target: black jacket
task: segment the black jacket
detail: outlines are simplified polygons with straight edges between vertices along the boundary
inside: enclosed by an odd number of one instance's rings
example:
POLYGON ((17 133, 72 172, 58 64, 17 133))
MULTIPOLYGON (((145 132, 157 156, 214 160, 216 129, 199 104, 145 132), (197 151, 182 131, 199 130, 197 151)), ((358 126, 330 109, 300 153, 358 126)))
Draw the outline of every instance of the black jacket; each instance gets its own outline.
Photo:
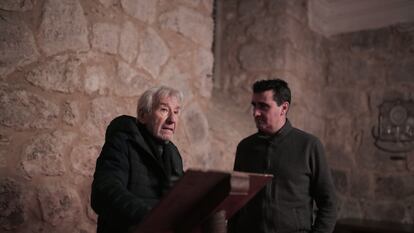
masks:
POLYGON ((114 119, 107 128, 104 145, 96 163, 96 168, 92 185, 91 200, 91 206, 98 215, 98 222, 97 233, 118 233, 127 232, 128 228, 139 223, 143 218, 156 204, 169 187, 171 178, 182 176, 183 172, 182 160, 178 150, 172 142, 170 142, 164 145, 164 154, 169 164, 169 170, 165 169, 166 165, 157 158, 155 151, 151 143, 152 138, 143 126, 136 123, 135 117, 125 116, 121 116, 114 119))
POLYGON ((230 232, 245 233, 270 233, 297 232, 328 233, 332 232, 336 221, 335 191, 328 166, 325 158, 323 146, 318 139, 314 136, 295 128, 287 121, 280 131, 274 135, 266 137, 257 133, 246 138, 240 142, 237 148, 234 170, 248 172, 274 174, 273 181, 263 189, 242 209, 230 221, 230 232), (315 201, 317 209, 315 220, 313 205, 315 201))

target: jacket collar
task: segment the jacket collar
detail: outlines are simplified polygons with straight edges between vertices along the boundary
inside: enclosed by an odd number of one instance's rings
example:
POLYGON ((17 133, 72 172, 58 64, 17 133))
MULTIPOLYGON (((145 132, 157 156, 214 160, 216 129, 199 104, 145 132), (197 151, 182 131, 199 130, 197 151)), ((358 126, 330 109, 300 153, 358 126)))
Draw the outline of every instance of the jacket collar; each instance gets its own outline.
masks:
MULTIPOLYGON (((168 176, 164 167, 162 163, 158 157, 157 159, 156 149, 156 144, 160 143, 158 142, 157 142, 155 138, 150 134, 144 125, 138 122, 137 121, 137 126, 139 133, 134 134, 133 139, 138 145, 139 146, 144 149, 145 152, 152 158, 153 162, 157 164, 157 165, 163 172, 165 176, 168 176)), ((165 147, 164 145, 164 150, 167 150, 171 142, 166 142, 165 147)))
POLYGON ((293 128, 289 120, 287 118, 286 121, 284 125, 275 133, 271 135, 266 135, 258 133, 258 137, 266 140, 273 144, 276 143, 277 143, 287 135, 293 128))

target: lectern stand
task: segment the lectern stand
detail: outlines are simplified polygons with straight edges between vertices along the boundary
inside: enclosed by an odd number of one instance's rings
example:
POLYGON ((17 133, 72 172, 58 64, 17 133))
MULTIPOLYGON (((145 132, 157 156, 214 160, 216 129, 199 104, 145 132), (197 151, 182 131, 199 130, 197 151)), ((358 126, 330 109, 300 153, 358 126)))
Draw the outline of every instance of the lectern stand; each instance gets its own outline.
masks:
POLYGON ((185 174, 174 186, 160 201, 137 228, 132 233, 226 233, 226 226, 225 222, 238 210, 243 206, 268 182, 272 179, 272 175, 250 173, 210 171, 188 170, 185 174))

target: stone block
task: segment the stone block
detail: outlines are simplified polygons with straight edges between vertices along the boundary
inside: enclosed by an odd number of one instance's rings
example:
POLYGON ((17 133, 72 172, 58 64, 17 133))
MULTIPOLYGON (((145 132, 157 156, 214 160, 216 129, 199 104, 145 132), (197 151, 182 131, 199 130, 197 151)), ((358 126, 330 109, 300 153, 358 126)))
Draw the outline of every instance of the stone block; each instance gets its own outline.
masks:
POLYGON ((266 10, 265 5, 263 0, 257 0, 255 1, 239 1, 238 8, 238 13, 240 18, 246 20, 246 18, 250 19, 252 21, 258 16, 262 16, 265 10, 266 10))
POLYGON ((281 29, 284 29, 283 28, 279 26, 277 20, 279 18, 267 15, 262 15, 264 16, 256 16, 257 19, 250 25, 248 26, 247 31, 247 35, 252 37, 259 41, 263 41, 268 43, 278 38, 282 38, 281 29), (271 26, 268 25, 273 25, 271 26))
POLYGON ((138 65, 148 71, 155 80, 158 76, 160 71, 160 67, 164 65, 168 59, 170 55, 169 50, 164 41, 156 31, 150 28, 148 28, 145 33, 144 37, 141 42, 137 62, 138 65))
POLYGON ((341 145, 336 142, 331 142, 329 141, 325 143, 325 146, 326 154, 328 158, 331 165, 336 168, 344 169, 349 168, 354 166, 354 161, 353 154, 345 150, 342 145, 341 145))
POLYGON ((185 110, 183 112, 183 121, 186 123, 182 125, 185 127, 187 134, 190 139, 192 144, 196 145, 203 144, 205 143, 209 135, 209 127, 207 119, 202 110, 199 106, 198 104, 192 104, 188 106, 187 106, 185 110))
POLYGON ((369 88, 375 85, 383 85, 386 79, 385 78, 388 74, 388 70, 387 65, 384 64, 383 61, 374 59, 368 56, 362 56, 358 53, 352 54, 343 51, 331 49, 331 51, 328 56, 329 63, 328 68, 328 80, 330 83, 330 85, 341 87, 345 86, 351 88, 355 86, 362 88, 369 88))
POLYGON ((63 106, 62 108, 63 114, 63 121, 67 124, 71 126, 73 126, 77 125, 80 121, 80 107, 78 103, 73 101, 66 101, 63 106))
POLYGON ((210 15, 212 15, 213 14, 214 0, 201 0, 202 2, 203 7, 207 10, 207 14, 210 15))
POLYGON ((67 152, 67 150, 76 137, 76 134, 71 132, 65 131, 57 131, 47 134, 40 134, 33 138, 24 149, 22 162, 21 162, 23 169, 28 176, 32 178, 38 176, 42 175, 49 176, 58 176, 63 175, 66 171, 66 169, 64 157, 67 152))
POLYGON ((375 171, 383 173, 393 173, 404 172, 407 170, 407 166, 406 161, 402 160, 391 160, 392 155, 394 154, 383 151, 379 149, 374 146, 374 140, 370 132, 365 132, 362 136, 362 142, 365 142, 358 147, 355 153, 355 161, 361 168, 370 170, 374 172, 375 171))
POLYGON ((348 181, 348 176, 346 172, 341 170, 332 169, 331 171, 333 180, 335 185, 336 191, 342 194, 343 195, 347 195, 349 186, 348 181))
POLYGON ((393 200, 401 200, 410 196, 414 195, 414 175, 408 175, 404 176, 385 176, 377 177, 375 181, 375 195, 380 198, 384 198, 393 200))
POLYGON ((213 39, 213 21, 211 17, 207 17, 192 9, 180 6, 178 9, 164 13, 159 17, 159 21, 161 29, 168 29, 176 32, 188 38, 197 44, 201 45, 206 48, 210 49, 212 45, 213 39))
POLYGON ((152 24, 155 21, 157 8, 157 0, 121 0, 121 5, 124 11, 129 15, 137 19, 146 23, 152 24))
POLYGON ((64 223, 70 223, 75 224, 80 220, 81 206, 80 200, 77 192, 73 189, 62 183, 59 184, 55 183, 50 183, 46 184, 38 185, 38 202, 39 200, 42 216, 42 220, 54 226, 62 225, 64 223))
POLYGON ((16 89, 12 87, 2 85, 4 86, 0 86, 0 113, 0 124, 4 126, 14 128, 12 129, 20 130, 32 128, 53 128, 57 122, 60 110, 58 106, 51 101, 47 100, 43 97, 33 93, 20 89, 16 89))
POLYGON ((94 145, 80 144, 73 148, 73 149, 70 155, 72 168, 77 174, 89 177, 92 177, 95 170, 95 166, 96 160, 99 155, 101 148, 102 147, 98 145, 94 145))
POLYGON ((354 169, 350 174, 350 194, 352 197, 359 198, 364 198, 368 199, 374 195, 374 187, 372 175, 370 172, 366 171, 365 172, 360 170, 361 169, 354 169))
POLYGON ((197 78, 195 79, 195 83, 197 87, 199 90, 200 95, 207 98, 211 96, 211 94, 213 87, 213 79, 212 81, 213 75, 213 55, 210 50, 207 50, 201 49, 196 52, 194 61, 193 62, 193 66, 195 70, 195 75, 197 78))
POLYGON ((252 72, 264 72, 278 69, 282 69, 284 65, 284 51, 280 51, 280 50, 270 45, 262 43, 255 43, 251 43, 242 45, 239 52, 238 57, 241 67, 246 70, 252 72))
POLYGON ((365 218, 373 220, 380 220, 378 221, 385 220, 391 222, 399 222, 404 218, 405 214, 405 204, 399 202, 391 201, 384 201, 368 199, 362 202, 361 203, 361 208, 363 209, 363 213, 364 217, 365 218))
POLYGON ((16 17, 7 17, 0 15, 0 37, 0 77, 5 76, 13 71, 17 68, 31 63, 37 60, 39 56, 34 39, 33 35, 28 26, 20 19, 16 17))
POLYGON ((398 82, 409 83, 413 85, 414 85, 414 58, 409 58, 407 57, 392 65, 391 71, 388 77, 389 82, 392 83, 398 82))
POLYGON ((25 77, 28 82, 43 89, 47 91, 51 90, 66 93, 72 93, 80 88, 80 76, 79 72, 81 63, 81 59, 76 57, 72 57, 65 55, 55 57, 51 60, 36 67, 30 71, 26 73, 25 77))
POLYGON ((179 1, 180 3, 181 4, 187 5, 193 8, 197 8, 199 5, 201 1, 202 0, 181 0, 179 1))
POLYGON ((149 76, 142 72, 138 72, 126 63, 122 62, 118 62, 116 69, 117 74, 112 82, 113 84, 110 86, 115 94, 119 96, 126 97, 137 97, 143 93, 146 90, 153 86, 154 82, 149 76))
POLYGON ((112 119, 120 115, 129 115, 136 116, 136 100, 130 101, 126 100, 122 100, 112 97, 99 97, 92 100, 86 113, 87 118, 81 128, 81 132, 88 137, 100 139, 98 140, 102 142, 104 137, 106 128, 112 119))
POLYGON ((130 64, 134 62, 137 56, 138 52, 138 43, 140 36, 140 35, 135 26, 131 22, 127 21, 123 25, 121 29, 120 40, 119 49, 119 53, 123 59, 124 59, 130 64))
POLYGON ((5 148, 1 148, 0 146, 0 168, 4 168, 2 169, 6 168, 8 163, 7 164, 7 159, 6 155, 8 155, 9 154, 7 150, 5 148))
POLYGON ((10 231, 15 229, 21 225, 26 221, 26 216, 24 212, 24 207, 22 203, 22 187, 15 180, 8 177, 4 177, 0 179, 0 225, 2 230, 10 231))
POLYGON ((8 11, 25 11, 32 10, 33 8, 33 0, 4 0, 0 1, 0 9, 8 11))
POLYGON ((87 23, 83 10, 78 0, 64 0, 60 1, 48 0, 44 3, 42 17, 38 36, 40 45, 43 51, 48 55, 52 55, 66 50, 81 51, 85 51, 89 49, 87 23))
POLYGON ((93 32, 92 47, 97 49, 100 51, 112 54, 116 54, 118 51, 119 37, 120 29, 118 25, 106 23, 96 23, 93 27, 93 32))
POLYGON ((106 8, 108 8, 115 5, 118 1, 119 0, 99 0, 100 3, 106 8))
POLYGON ((159 80, 162 84, 173 87, 179 90, 183 93, 184 97, 184 103, 189 103, 193 100, 194 96, 193 91, 190 85, 191 77, 190 79, 190 74, 188 73, 181 72, 173 62, 168 62, 165 66, 160 76, 159 80))
POLYGON ((359 218, 359 219, 363 218, 363 209, 361 208, 360 201, 359 201, 356 199, 344 199, 342 203, 339 208, 338 213, 338 218, 359 218))
POLYGON ((98 95, 103 95, 108 93, 109 85, 110 81, 105 69, 102 64, 98 64, 100 65, 91 65, 86 67, 84 82, 84 89, 87 94, 91 95, 95 93, 100 94, 98 95))
POLYGON ((336 117, 343 116, 348 117, 352 115, 354 117, 358 117, 369 114, 368 100, 368 96, 363 92, 352 92, 351 90, 343 89, 332 89, 327 90, 323 93, 325 97, 322 102, 323 112, 325 112, 326 116, 334 118, 336 117))

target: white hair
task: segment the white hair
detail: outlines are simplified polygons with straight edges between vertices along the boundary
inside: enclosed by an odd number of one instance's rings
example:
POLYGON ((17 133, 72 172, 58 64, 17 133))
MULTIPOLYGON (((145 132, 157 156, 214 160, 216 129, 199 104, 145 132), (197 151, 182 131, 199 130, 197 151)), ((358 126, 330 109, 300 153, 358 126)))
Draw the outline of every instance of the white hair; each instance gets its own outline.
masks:
POLYGON ((183 93, 180 91, 170 87, 164 86, 157 86, 159 87, 154 87, 149 89, 142 94, 139 99, 137 105, 137 119, 138 119, 143 116, 143 114, 152 112, 154 106, 159 103, 160 99, 164 97, 176 97, 181 103, 183 100, 183 93))

